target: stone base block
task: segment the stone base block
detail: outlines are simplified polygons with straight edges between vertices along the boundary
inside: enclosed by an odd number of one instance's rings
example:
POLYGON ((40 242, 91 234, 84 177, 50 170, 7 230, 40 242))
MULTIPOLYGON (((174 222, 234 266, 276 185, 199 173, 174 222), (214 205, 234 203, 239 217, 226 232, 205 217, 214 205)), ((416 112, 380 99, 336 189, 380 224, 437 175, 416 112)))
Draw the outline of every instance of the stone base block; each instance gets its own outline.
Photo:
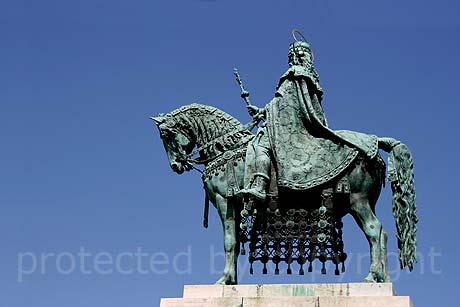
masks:
POLYGON ((374 284, 370 283, 345 283, 340 284, 278 284, 256 285, 235 285, 231 286, 219 285, 185 285, 183 298, 165 298, 161 300, 161 307, 185 306, 196 307, 206 307, 211 306, 222 307, 226 306, 245 307, 272 306, 283 307, 359 307, 408 307, 412 306, 410 298, 406 296, 397 296, 391 283, 374 284))
POLYGON ((220 307, 239 306, 237 307, 243 306, 243 298, 228 298, 221 297, 219 298, 165 298, 161 299, 160 307, 180 307, 184 306, 191 307, 220 307))

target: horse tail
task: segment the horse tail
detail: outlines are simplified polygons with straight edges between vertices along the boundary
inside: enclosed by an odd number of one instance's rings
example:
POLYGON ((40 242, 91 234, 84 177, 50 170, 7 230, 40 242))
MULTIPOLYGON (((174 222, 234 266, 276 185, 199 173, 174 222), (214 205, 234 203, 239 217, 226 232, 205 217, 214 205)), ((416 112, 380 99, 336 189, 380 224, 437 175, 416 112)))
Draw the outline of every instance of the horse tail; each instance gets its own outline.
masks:
POLYGON ((411 272, 416 261, 416 235, 418 218, 416 214, 416 204, 413 165, 413 160, 412 155, 408 147, 404 144, 392 138, 379 138, 379 148, 389 152, 388 163, 388 178, 391 184, 393 194, 392 207, 393 215, 395 219, 398 242, 398 248, 399 260, 401 269, 408 267, 411 272))

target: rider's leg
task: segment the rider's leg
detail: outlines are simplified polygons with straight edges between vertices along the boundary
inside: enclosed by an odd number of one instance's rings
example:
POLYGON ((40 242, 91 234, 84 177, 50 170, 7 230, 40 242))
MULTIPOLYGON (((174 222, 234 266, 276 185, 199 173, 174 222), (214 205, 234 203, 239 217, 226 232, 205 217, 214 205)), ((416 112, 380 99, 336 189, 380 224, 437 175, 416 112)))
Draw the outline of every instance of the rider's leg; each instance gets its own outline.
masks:
POLYGON ((254 163, 254 173, 250 174, 251 178, 249 187, 242 191, 250 197, 253 197, 259 200, 264 201, 266 198, 268 184, 270 180, 270 169, 271 165, 270 156, 270 147, 268 137, 265 130, 260 130, 255 141, 252 145, 254 150, 255 155, 253 163, 254 163))

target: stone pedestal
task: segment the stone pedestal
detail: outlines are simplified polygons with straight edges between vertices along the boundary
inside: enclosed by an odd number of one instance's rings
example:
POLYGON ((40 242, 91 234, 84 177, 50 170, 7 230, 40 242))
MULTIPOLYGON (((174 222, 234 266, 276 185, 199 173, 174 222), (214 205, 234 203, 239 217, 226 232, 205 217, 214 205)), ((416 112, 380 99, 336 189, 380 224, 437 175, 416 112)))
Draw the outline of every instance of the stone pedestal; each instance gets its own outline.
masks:
POLYGON ((183 306, 192 307, 260 307, 265 306, 288 307, 408 307, 413 306, 409 296, 397 296, 391 283, 374 284, 370 283, 342 283, 340 284, 286 284, 240 285, 231 286, 217 285, 188 285, 184 286, 183 298, 161 298, 161 307, 179 307, 183 306))

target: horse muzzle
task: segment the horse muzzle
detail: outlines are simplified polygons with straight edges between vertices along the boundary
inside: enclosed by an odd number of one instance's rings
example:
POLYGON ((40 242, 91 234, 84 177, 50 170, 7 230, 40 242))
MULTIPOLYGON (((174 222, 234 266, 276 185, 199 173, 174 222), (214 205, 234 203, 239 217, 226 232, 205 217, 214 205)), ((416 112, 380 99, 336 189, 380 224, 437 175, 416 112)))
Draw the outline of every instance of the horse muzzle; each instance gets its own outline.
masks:
POLYGON ((176 162, 172 162, 171 165, 172 170, 177 173, 180 174, 182 174, 184 171, 185 170, 183 165, 180 163, 176 162))

